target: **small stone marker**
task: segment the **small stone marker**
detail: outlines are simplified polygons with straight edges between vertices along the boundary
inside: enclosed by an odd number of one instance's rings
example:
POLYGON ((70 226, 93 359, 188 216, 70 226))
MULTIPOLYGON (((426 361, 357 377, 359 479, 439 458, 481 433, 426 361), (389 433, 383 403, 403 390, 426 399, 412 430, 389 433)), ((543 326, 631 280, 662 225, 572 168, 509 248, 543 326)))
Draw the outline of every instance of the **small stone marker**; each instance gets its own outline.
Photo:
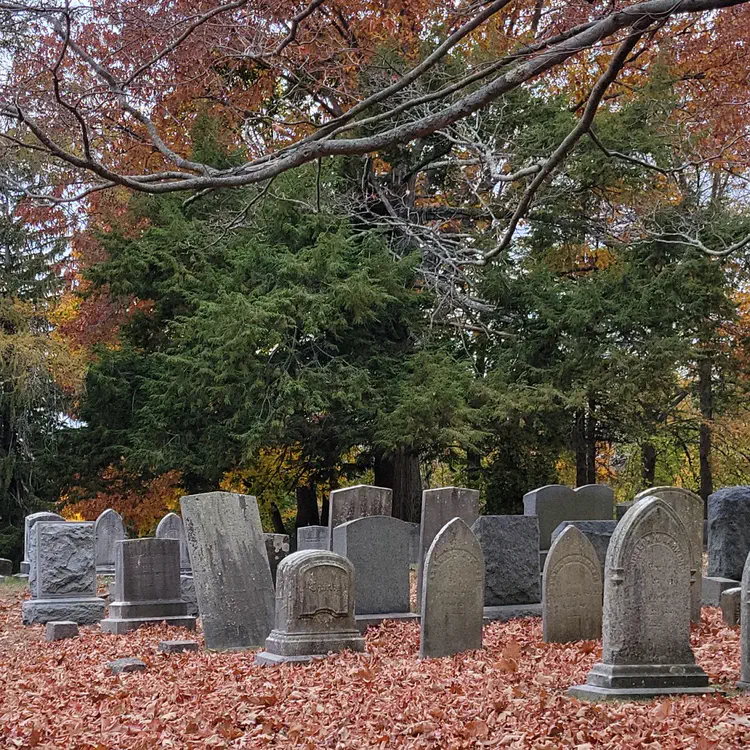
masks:
POLYGON ((157 526, 155 534, 156 538, 167 538, 180 540, 180 566, 183 573, 191 571, 191 567, 188 549, 185 534, 183 521, 178 514, 171 512, 162 518, 157 526))
POLYGON ((575 526, 592 544, 596 552, 600 562, 601 571, 603 577, 607 551, 611 540, 612 535, 617 525, 617 521, 600 520, 598 521, 566 521, 560 524, 553 532, 551 537, 553 544, 556 538, 561 534, 563 530, 569 526, 575 526))
POLYGON ((691 550, 686 530, 672 509, 658 497, 647 497, 636 503, 619 524, 612 538, 606 560, 603 623, 603 660, 592 668, 585 684, 569 688, 570 695, 587 700, 621 699, 630 700, 680 693, 701 694, 709 692, 707 675, 696 663, 690 644, 691 592, 690 588, 691 550))
POLYGON ((158 648, 159 652, 172 654, 193 651, 198 651, 200 647, 198 641, 182 640, 170 640, 166 641, 160 641, 158 648))
POLYGON ((740 642, 741 658, 741 671, 740 680, 737 684, 738 689, 750 690, 750 554, 749 554, 744 567, 741 584, 740 642))
POLYGON ((614 492, 609 486, 592 484, 571 489, 563 485, 547 485, 525 494, 523 499, 524 507, 524 515, 537 517, 539 522, 540 536, 540 549, 549 550, 552 532, 564 521, 589 520, 612 520, 614 508, 614 492))
POLYGON ((354 616, 354 570, 350 561, 332 552, 316 550, 307 550, 291 554, 280 563, 277 574, 275 625, 265 643, 265 650, 255 656, 256 663, 267 666, 289 662, 304 662, 346 649, 364 652, 365 644, 356 626, 354 616))
POLYGON ((110 508, 101 513, 95 523, 95 556, 97 573, 103 575, 114 575, 116 550, 116 544, 126 538, 125 527, 121 516, 114 510, 110 508))
POLYGON ((132 657, 116 659, 108 664, 108 669, 114 674, 141 672, 146 670, 146 665, 142 660, 132 657))
POLYGON ((301 527, 297 529, 297 551, 312 549, 328 550, 329 546, 328 531, 328 526, 312 525, 311 526, 301 527))
POLYGON ((55 641, 73 638, 78 636, 79 630, 77 623, 69 621, 56 621, 46 623, 45 636, 45 641, 55 641))
POLYGON ((650 488, 636 495, 635 500, 637 502, 645 497, 656 496, 663 500, 675 513, 685 527, 691 549, 691 621, 700 623, 701 617, 703 566, 703 548, 704 504, 700 496, 684 488, 663 486, 650 488))
POLYGON ((597 552, 591 542, 576 526, 571 525, 564 528, 553 542, 546 560, 543 576, 543 641, 562 643, 600 639, 602 631, 602 608, 603 588, 601 567, 597 552))
POLYGON ((425 560, 421 608, 420 658, 438 658, 470 650, 482 648, 483 604, 484 594, 484 560, 481 546, 469 527, 461 518, 454 518, 439 531, 428 550, 425 560))
POLYGON ((50 512, 39 512, 25 516, 24 531, 24 559, 20 565, 20 575, 29 575, 30 571, 31 561, 29 554, 29 549, 31 542, 31 533, 34 526, 39 520, 65 522, 64 518, 58 514, 50 512))
POLYGON ((8 577, 12 575, 12 570, 13 568, 11 560, 4 558, 0 558, 0 577, 8 577))
POLYGON ((750 485, 722 488, 708 497, 708 576, 740 581, 747 556, 750 551, 750 485))
POLYGON ((721 595, 721 608, 723 621, 730 626, 735 626, 740 624, 741 620, 741 597, 742 587, 738 587, 724 590, 721 595))
POLYGON ((29 584, 32 598, 22 604, 22 617, 24 624, 42 624, 53 621, 71 621, 81 624, 92 624, 104 618, 106 602, 97 596, 93 523, 40 520, 33 525, 29 551, 32 562, 29 575, 29 584))
POLYGON ((172 539, 142 538, 120 541, 117 546, 115 591, 118 599, 110 604, 108 618, 100 623, 102 632, 121 634, 134 630, 140 627, 165 622, 170 625, 195 629, 196 619, 187 615, 187 606, 181 598, 179 560, 179 541, 172 539))
POLYGON ((439 488, 424 490, 422 496, 418 566, 417 575, 417 607, 421 607, 425 560, 426 555, 437 534, 454 518, 460 518, 470 528, 479 516, 479 502, 480 494, 478 490, 456 487, 439 488))
POLYGON ((354 565, 355 577, 355 613, 361 615, 410 612, 409 565, 409 543, 411 531, 409 523, 389 516, 370 516, 341 524, 333 530, 333 551, 347 558, 354 565))
POLYGON ((207 648, 214 650, 252 648, 261 646, 273 626, 274 588, 257 503, 255 497, 223 492, 213 492, 199 495, 186 496, 181 499, 182 514, 192 567, 198 605, 207 648))
POLYGON ((332 549, 332 531, 335 527, 352 520, 373 515, 390 516, 392 512, 392 490, 388 488, 366 485, 357 485, 352 487, 344 488, 331 491, 329 499, 328 536, 329 549, 332 549))
POLYGON ((277 570, 279 563, 290 553, 290 543, 289 536, 284 534, 265 533, 265 539, 266 549, 273 582, 275 587, 277 570))
POLYGON ((491 607, 505 605, 538 603, 541 599, 539 556, 539 529, 536 517, 515 515, 479 516, 472 526, 472 530, 482 548, 485 566, 485 583, 484 606, 491 607))

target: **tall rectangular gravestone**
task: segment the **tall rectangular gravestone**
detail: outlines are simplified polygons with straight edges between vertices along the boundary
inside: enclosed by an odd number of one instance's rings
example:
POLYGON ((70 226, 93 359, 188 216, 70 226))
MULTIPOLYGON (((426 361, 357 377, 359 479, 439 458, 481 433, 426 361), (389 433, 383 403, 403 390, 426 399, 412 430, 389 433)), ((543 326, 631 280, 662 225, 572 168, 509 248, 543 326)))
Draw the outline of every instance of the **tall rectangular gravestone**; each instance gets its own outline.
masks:
POLYGON ((117 543, 126 538, 126 532, 122 517, 114 510, 110 508, 100 514, 95 523, 95 551, 97 573, 103 575, 114 575, 117 543))
POLYGON ((459 518, 470 528, 479 516, 479 500, 480 494, 478 490, 456 487, 439 488, 424 490, 422 496, 419 549, 419 556, 417 568, 417 607, 421 606, 423 578, 426 554, 435 538, 442 528, 454 518, 459 518))
POLYGON ((32 564, 29 575, 29 582, 32 598, 22 604, 22 617, 24 624, 46 623, 52 621, 71 621, 80 624, 91 624, 103 619, 106 607, 104 600, 97 597, 94 524, 89 522, 60 522, 43 520, 34 524, 30 544, 32 564))
POLYGON ((171 512, 163 517, 157 526, 155 534, 156 538, 178 540, 180 547, 180 584, 182 600, 187 604, 187 615, 196 617, 199 613, 195 591, 195 583, 193 578, 183 521, 177 513, 171 512))
POLYGON ((26 516, 24 522, 24 558, 20 565, 20 575, 22 576, 30 574, 31 561, 30 554, 31 536, 34 525, 40 520, 49 521, 65 522, 64 518, 58 514, 50 512, 42 511, 26 516))
POLYGON ((223 492, 212 492, 199 495, 186 496, 181 499, 182 514, 192 567, 197 599, 206 645, 209 649, 223 650, 261 647, 273 625, 274 609, 274 588, 257 503, 255 497, 223 492))
POLYGON ((737 684, 738 688, 744 690, 750 690, 750 554, 748 554, 744 568, 741 582, 740 603, 740 639, 741 661, 741 671, 740 680, 737 684))
POLYGON ((388 488, 366 485, 355 486, 331 491, 329 501, 328 537, 329 549, 332 549, 333 536, 332 532, 335 527, 352 520, 375 515, 384 516, 390 516, 392 512, 392 490, 388 488))
POLYGON ((328 531, 328 526, 313 525, 308 526, 297 528, 297 551, 302 551, 311 549, 328 550, 329 546, 328 531))
POLYGON ((735 486, 721 489, 710 495, 708 499, 708 576, 737 581, 741 580, 746 559, 750 551, 750 486, 735 486))

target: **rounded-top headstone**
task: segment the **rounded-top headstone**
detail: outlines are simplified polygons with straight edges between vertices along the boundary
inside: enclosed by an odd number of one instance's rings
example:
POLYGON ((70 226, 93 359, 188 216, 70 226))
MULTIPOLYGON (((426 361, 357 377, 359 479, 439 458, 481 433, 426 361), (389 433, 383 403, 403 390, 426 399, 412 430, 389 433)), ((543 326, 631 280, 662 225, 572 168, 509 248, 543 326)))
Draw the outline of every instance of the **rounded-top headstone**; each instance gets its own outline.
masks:
POLYGON ((114 572, 117 547, 117 543, 126 539, 125 527, 121 516, 113 509, 109 508, 102 512, 97 519, 94 526, 95 532, 95 559, 98 572, 114 572))
POLYGON ((182 570, 187 570, 191 568, 187 544, 185 536, 183 521, 179 515, 171 511, 163 517, 157 526, 155 533, 155 538, 166 538, 179 540, 180 544, 180 566, 182 570))

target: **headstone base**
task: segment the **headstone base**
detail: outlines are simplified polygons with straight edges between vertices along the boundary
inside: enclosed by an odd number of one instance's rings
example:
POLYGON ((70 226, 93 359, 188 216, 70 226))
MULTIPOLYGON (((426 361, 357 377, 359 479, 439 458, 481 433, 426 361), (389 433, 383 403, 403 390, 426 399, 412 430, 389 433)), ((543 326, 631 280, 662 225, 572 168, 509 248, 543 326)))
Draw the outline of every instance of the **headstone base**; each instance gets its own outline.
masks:
POLYGON ((320 660, 325 658, 325 655, 311 655, 289 656, 281 656, 263 651, 256 654, 255 659, 255 664, 262 666, 274 666, 287 663, 308 663, 314 660, 320 660))
POLYGON ((123 634, 137 629, 143 626, 158 625, 165 623, 170 626, 181 627, 191 630, 195 630, 196 626, 196 618, 189 616, 176 616, 172 617, 159 617, 132 619, 110 619, 102 620, 100 624, 102 632, 114 634, 123 634))
POLYGON ((532 603, 530 604, 524 604, 504 605, 488 607, 484 607, 483 612, 484 623, 497 621, 504 622, 514 619, 528 617, 542 617, 542 607, 541 603, 532 603))
POLYGON ((24 625, 43 624, 53 621, 70 621, 80 624, 95 624, 104 618, 106 605, 103 599, 96 597, 86 597, 71 599, 31 599, 24 602, 22 606, 22 621, 24 625))
POLYGON ((411 612, 400 612, 396 613, 375 614, 363 615, 356 615, 355 620, 360 633, 364 633, 367 628, 377 626, 381 624, 385 621, 412 622, 410 621, 419 622, 420 618, 419 614, 411 612))
POLYGON ((740 587, 740 581, 732 579, 720 577, 710 577, 704 576, 702 580, 702 606, 720 606, 722 592, 728 589, 733 588, 740 587))
POLYGON ((611 701, 620 700, 625 701, 648 700, 661 696, 682 695, 705 695, 715 692, 714 688, 706 687, 680 687, 676 686, 663 688, 602 688, 584 684, 569 688, 568 694, 581 700, 590 701, 611 701))
POLYGON ((23 572, 12 575, 15 578, 22 579, 26 579, 26 581, 29 577, 30 576, 26 573, 21 573, 23 572))
POLYGON ((330 631, 323 633, 287 633, 273 629, 265 641, 266 650, 274 655, 288 657, 324 655, 332 652, 336 652, 347 649, 360 652, 365 651, 365 642, 358 630, 330 631))

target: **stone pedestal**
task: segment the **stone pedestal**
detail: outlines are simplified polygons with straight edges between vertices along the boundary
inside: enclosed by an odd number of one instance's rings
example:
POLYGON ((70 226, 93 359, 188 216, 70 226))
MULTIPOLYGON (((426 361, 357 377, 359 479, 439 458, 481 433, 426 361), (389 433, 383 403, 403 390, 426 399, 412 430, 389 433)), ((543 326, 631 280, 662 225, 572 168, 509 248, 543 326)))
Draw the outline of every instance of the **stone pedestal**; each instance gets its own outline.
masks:
POLYGON ((356 625, 354 617, 354 572, 352 564, 345 558, 328 551, 307 550, 295 553, 282 560, 277 571, 275 626, 265 642, 265 651, 256 655, 255 662, 262 665, 272 665, 290 662, 304 662, 346 649, 364 651, 364 641, 356 625))
POLYGON ((117 545, 115 590, 118 599, 110 605, 108 618, 100 623, 103 632, 122 634, 146 625, 163 623, 194 629, 196 623, 195 618, 187 615, 187 606, 181 597, 180 584, 179 541, 171 539, 142 538, 122 541, 117 545))

